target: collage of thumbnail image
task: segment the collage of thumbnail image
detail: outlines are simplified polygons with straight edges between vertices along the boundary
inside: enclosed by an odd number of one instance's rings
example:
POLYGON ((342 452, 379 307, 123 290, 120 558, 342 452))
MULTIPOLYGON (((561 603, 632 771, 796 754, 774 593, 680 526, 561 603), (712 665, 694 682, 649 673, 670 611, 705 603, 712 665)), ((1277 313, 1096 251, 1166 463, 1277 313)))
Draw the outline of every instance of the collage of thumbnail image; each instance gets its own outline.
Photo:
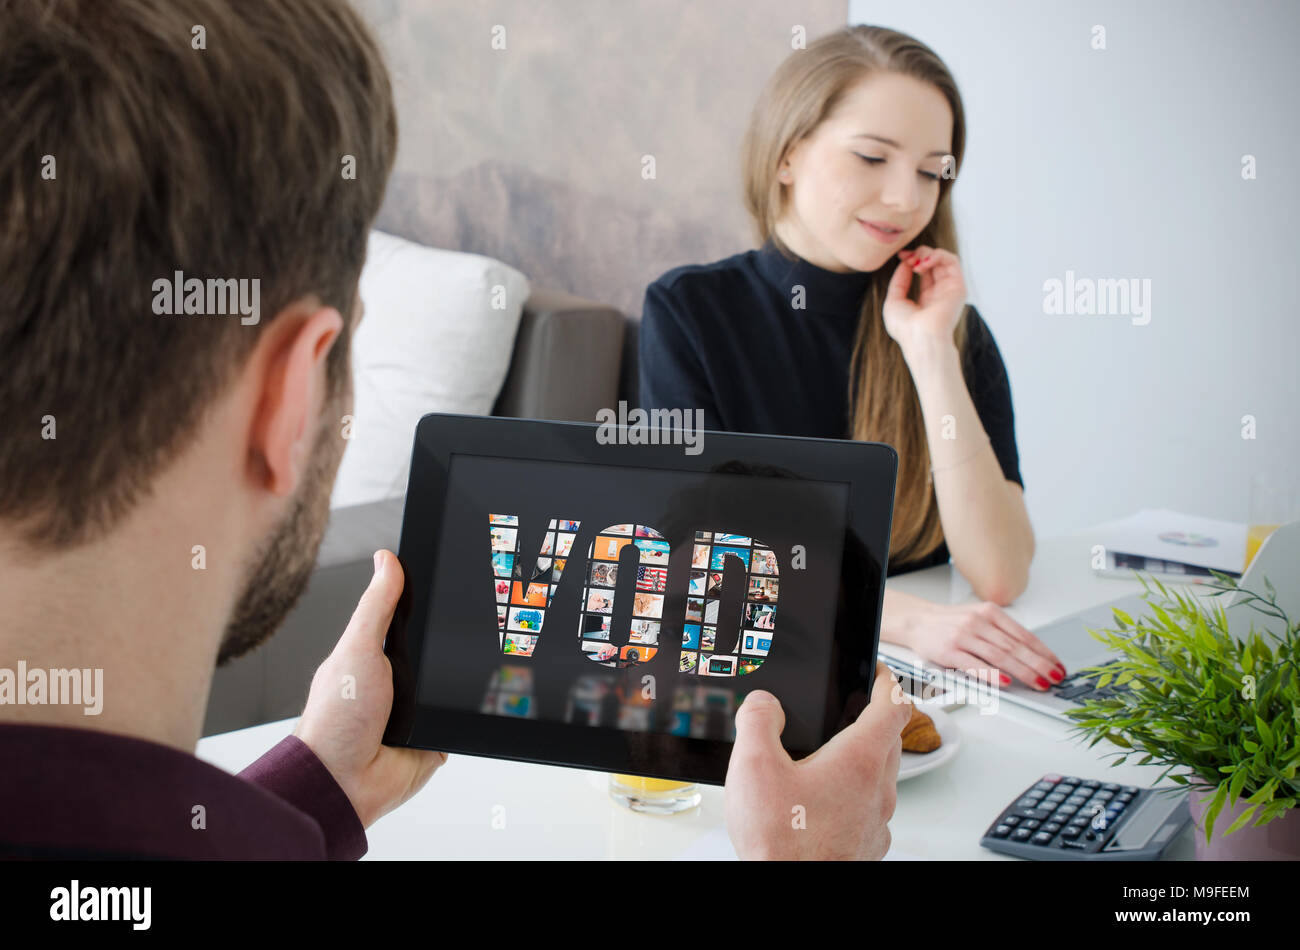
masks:
MULTIPOLYGON (((755 672, 770 651, 779 589, 779 570, 775 552, 745 536, 703 531, 695 535, 679 666, 680 672, 708 676, 735 676, 755 672), (729 554, 744 564, 746 592, 736 654, 714 653, 724 563, 729 554)), ((582 648, 596 662, 620 668, 653 659, 658 649, 667 582, 669 543, 655 528, 630 523, 610 526, 600 533, 589 548, 580 603, 579 634, 582 648), (631 627, 627 644, 619 648, 609 641, 621 550, 630 543, 638 549, 631 627)), ((530 579, 524 581, 517 516, 489 514, 499 641, 503 654, 530 657, 536 648, 546 612, 569 559, 580 522, 551 519, 530 579)))
POLYGON ((748 537, 727 533, 700 531, 695 534, 679 668, 680 672, 708 676, 746 675, 757 670, 771 649, 779 591, 779 570, 777 556, 773 550, 748 537), (714 652, 725 560, 729 555, 738 558, 744 566, 745 596, 736 653, 724 654, 714 652))
POLYGON ((655 529, 644 525, 621 524, 608 527, 597 536, 590 547, 581 600, 582 610, 579 629, 583 650, 594 660, 608 666, 623 667, 650 660, 656 655, 667 587, 667 569, 670 551, 669 542, 655 529), (631 543, 638 549, 631 624, 627 644, 620 648, 611 644, 611 624, 621 551, 631 543))
POLYGON ((531 576, 526 581, 523 576, 523 558, 520 550, 518 515, 489 514, 494 591, 496 600, 499 644, 504 655, 532 656, 536 648, 546 612, 565 568, 580 522, 551 519, 531 576))

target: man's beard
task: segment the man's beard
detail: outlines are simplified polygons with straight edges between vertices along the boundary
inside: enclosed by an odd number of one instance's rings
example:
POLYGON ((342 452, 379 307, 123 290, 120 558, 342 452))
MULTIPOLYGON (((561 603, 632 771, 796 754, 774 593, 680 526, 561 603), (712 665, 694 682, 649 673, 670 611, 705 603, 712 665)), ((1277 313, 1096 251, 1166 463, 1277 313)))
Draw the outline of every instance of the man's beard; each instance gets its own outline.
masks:
POLYGON ((253 568, 246 577, 218 652, 217 665, 221 666, 259 646, 273 635, 305 590, 312 574, 329 515, 331 489, 346 444, 337 426, 343 400, 337 400, 324 412, 304 481, 292 500, 287 514, 252 560, 253 568))

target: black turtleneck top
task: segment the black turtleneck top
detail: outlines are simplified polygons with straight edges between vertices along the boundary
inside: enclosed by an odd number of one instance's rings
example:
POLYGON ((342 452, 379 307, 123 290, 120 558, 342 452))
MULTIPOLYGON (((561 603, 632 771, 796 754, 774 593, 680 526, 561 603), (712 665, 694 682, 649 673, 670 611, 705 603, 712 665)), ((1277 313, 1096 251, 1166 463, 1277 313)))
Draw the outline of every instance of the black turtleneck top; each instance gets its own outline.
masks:
MULTIPOLYGON (((640 403, 643 408, 703 409, 705 428, 723 431, 830 438, 848 438, 850 360, 861 307, 870 277, 867 272, 835 273, 800 259, 787 259, 770 240, 762 247, 711 264, 683 266, 670 270, 647 288, 640 330, 640 403), (803 286, 804 310, 791 305, 797 285, 803 286)), ((1007 480, 1024 485, 1019 471, 1010 384, 992 333, 973 307, 968 314, 969 340, 962 364, 965 383, 1007 480)), ((904 565, 890 564, 889 574, 948 562, 949 552, 944 544, 922 560, 904 565)))

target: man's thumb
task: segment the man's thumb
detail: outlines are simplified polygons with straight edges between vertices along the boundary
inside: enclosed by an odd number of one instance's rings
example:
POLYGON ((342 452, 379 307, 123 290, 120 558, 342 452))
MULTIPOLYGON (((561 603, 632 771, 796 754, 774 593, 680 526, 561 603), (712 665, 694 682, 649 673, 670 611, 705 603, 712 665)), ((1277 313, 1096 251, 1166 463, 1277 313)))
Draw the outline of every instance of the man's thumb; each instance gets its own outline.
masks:
POLYGON ((400 561, 386 549, 375 552, 375 572, 370 583, 362 595, 348 625, 339 641, 339 647, 345 647, 372 650, 382 645, 403 587, 404 577, 400 561))
POLYGON ((733 754, 770 753, 775 750, 783 750, 779 739, 785 724, 785 716, 779 700, 769 692, 762 690, 754 690, 747 695, 736 715, 736 737, 733 754))

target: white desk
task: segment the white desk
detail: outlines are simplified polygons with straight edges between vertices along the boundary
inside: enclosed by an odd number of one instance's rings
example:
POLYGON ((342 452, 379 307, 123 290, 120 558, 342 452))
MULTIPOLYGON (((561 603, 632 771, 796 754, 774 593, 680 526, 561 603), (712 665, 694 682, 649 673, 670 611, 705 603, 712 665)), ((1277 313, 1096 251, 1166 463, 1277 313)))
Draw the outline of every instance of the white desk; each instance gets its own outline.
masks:
MULTIPOLYGON (((368 829, 370 859, 459 858, 735 858, 723 829, 722 789, 704 786, 702 806, 681 816, 659 817, 636 815, 609 799, 605 774, 454 755, 416 798, 368 829)), ((1110 766, 1107 743, 1092 749, 1069 737, 1070 725, 1002 702, 995 715, 983 715, 972 706, 950 712, 962 731, 962 746, 951 763, 900 784, 897 809, 891 823, 894 859, 1004 859, 980 847, 977 839, 1001 808, 1047 771, 1136 785, 1153 784, 1161 770, 1155 766, 1110 766)), ((1141 584, 1095 578, 1089 569, 1092 539, 1083 533, 1039 542, 1028 591, 1008 612, 1028 628, 1140 589, 1141 584)), ((197 756, 229 771, 240 770, 293 730, 291 719, 203 739, 198 745, 197 756)), ((890 579, 892 587, 937 601, 954 603, 972 599, 969 587, 949 565, 890 579)), ((1194 857, 1191 827, 1170 846, 1167 856, 1176 860, 1194 857)))

